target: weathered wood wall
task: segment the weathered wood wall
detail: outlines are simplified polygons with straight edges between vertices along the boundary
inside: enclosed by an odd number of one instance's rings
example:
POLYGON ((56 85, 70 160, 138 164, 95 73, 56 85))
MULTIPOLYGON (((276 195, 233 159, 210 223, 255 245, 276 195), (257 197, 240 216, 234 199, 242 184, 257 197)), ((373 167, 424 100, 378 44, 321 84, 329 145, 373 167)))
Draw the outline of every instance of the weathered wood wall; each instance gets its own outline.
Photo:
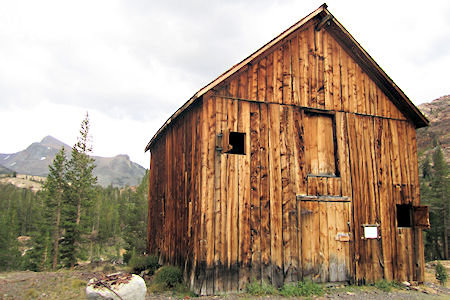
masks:
POLYGON ((363 70, 326 30, 315 31, 313 23, 292 34, 210 92, 173 122, 151 148, 149 216, 149 251, 160 253, 163 261, 183 266, 194 290, 202 294, 241 289, 251 280, 259 280, 277 285, 306 278, 318 281, 371 281, 379 279, 416 280, 423 278, 423 252, 421 230, 396 227, 395 204, 408 203, 419 204, 417 165, 414 127, 363 70), (245 155, 221 154, 218 136, 227 130, 245 133, 245 155), (381 240, 362 240, 362 224, 381 224, 381 240))

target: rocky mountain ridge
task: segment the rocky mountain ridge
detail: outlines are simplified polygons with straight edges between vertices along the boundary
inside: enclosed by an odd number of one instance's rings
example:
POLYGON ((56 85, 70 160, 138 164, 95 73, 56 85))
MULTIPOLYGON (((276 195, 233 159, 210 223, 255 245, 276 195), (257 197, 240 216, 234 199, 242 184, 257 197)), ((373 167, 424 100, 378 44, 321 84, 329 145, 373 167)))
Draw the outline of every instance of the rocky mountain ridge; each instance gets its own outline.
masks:
MULTIPOLYGON (((58 151, 64 146, 66 157, 70 158, 71 148, 70 146, 50 136, 46 136, 42 141, 33 143, 25 149, 16 153, 10 154, 0 154, 0 172, 7 173, 11 171, 21 174, 40 176, 46 177, 48 173, 48 167, 52 162, 58 151)), ((106 157, 94 156, 96 167, 93 174, 98 177, 98 184, 105 186, 111 185, 119 187, 135 185, 139 184, 145 173, 145 168, 131 161, 128 155, 121 154, 113 157, 106 157)))
POLYGON ((442 148, 445 160, 450 164, 450 95, 445 95, 428 103, 424 103, 417 106, 429 120, 431 124, 427 127, 421 128, 417 130, 417 143, 419 158, 419 160, 430 153, 430 151, 438 145, 442 148))

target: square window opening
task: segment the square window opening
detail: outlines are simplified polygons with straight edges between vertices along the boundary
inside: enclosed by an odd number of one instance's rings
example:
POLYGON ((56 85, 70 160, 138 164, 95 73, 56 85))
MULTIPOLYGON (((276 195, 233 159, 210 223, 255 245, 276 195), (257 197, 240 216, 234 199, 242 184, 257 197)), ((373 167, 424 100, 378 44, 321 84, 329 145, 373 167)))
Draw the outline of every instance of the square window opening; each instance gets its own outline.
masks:
POLYGON ((230 150, 226 151, 225 152, 225 153, 232 154, 245 155, 245 133, 239 132, 229 132, 229 138, 228 143, 230 150))
POLYGON ((397 226, 400 227, 412 227, 412 205, 410 204, 398 204, 396 205, 397 211, 397 226))

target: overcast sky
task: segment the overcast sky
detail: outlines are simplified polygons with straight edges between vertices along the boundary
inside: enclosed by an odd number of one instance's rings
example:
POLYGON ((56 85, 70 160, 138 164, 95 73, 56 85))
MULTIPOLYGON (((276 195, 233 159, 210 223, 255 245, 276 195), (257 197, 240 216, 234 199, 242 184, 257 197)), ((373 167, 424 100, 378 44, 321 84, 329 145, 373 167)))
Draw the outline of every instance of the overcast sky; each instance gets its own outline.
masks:
MULTIPOLYGON (((74 144, 85 112, 89 111, 95 155, 106 156, 129 154, 132 160, 149 168, 149 153, 144 153, 145 146, 165 120, 197 91, 228 69, 245 58, 290 26, 320 6, 322 1, 279 0, 239 1, 205 1, 104 0, 50 1, 44 0, 14 1, 0 0, 0 153, 14 153, 50 135, 70 145, 74 144)), ((450 63, 450 1, 338 1, 328 0, 328 9, 355 38, 416 105, 450 93, 449 77, 450 63)))

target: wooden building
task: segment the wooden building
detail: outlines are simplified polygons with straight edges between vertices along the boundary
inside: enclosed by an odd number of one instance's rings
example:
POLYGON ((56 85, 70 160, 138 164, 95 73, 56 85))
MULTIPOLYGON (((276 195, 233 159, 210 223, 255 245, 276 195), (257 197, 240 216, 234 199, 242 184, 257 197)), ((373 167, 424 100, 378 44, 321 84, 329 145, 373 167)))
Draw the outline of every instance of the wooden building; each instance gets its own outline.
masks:
POLYGON ((278 286, 286 282, 308 279, 320 282, 349 281, 359 283, 379 280, 424 281, 424 265, 422 228, 428 226, 428 208, 420 205, 415 128, 427 126, 428 121, 407 97, 333 16, 325 4, 200 90, 166 121, 145 148, 151 151, 149 199, 148 252, 159 254, 162 262, 181 266, 191 287, 202 295, 242 289, 252 280, 271 283, 278 286))

